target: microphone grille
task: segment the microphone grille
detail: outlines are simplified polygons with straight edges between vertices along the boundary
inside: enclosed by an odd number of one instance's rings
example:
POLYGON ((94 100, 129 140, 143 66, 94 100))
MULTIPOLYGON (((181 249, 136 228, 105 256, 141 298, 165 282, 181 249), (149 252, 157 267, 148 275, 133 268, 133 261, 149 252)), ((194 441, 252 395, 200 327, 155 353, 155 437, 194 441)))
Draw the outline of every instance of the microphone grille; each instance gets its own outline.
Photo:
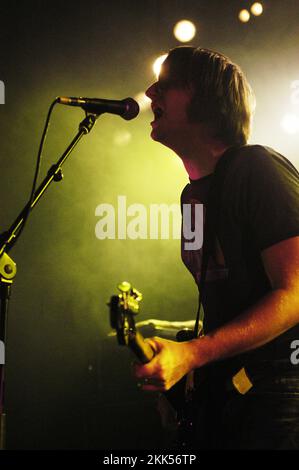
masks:
POLYGON ((134 119, 139 113, 140 109, 138 103, 132 98, 127 98, 123 100, 123 102, 125 105, 125 110, 122 116, 124 119, 129 120, 134 119))

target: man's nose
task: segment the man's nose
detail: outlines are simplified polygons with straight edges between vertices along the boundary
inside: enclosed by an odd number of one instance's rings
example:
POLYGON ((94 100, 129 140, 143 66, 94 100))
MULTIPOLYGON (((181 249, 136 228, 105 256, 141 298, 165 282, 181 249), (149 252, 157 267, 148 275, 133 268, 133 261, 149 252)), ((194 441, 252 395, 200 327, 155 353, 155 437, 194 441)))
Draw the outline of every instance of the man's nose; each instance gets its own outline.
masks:
POLYGON ((157 82, 154 83, 147 89, 145 93, 147 97, 151 99, 152 100, 157 94, 157 82))

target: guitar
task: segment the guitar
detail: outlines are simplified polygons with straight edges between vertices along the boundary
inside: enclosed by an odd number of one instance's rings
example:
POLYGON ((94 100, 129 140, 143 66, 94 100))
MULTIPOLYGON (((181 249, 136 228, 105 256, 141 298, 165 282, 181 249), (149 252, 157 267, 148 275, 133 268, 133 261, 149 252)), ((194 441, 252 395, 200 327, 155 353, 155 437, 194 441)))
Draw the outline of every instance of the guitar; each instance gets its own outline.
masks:
MULTIPOLYGON (((111 326, 116 332, 117 339, 119 344, 130 348, 141 363, 145 364, 151 361, 154 356, 154 351, 137 329, 135 323, 134 317, 139 313, 142 294, 127 282, 123 282, 118 285, 119 294, 111 297, 108 305, 110 309, 110 322, 111 326)), ((168 391, 163 393, 170 404, 176 415, 177 431, 177 436, 174 444, 175 448, 185 448, 192 447, 196 413, 194 395, 195 391, 193 381, 193 374, 192 372, 182 379, 173 387, 168 391)), ((193 338, 193 331, 188 329, 180 331, 177 335, 177 341, 185 341, 193 338)))

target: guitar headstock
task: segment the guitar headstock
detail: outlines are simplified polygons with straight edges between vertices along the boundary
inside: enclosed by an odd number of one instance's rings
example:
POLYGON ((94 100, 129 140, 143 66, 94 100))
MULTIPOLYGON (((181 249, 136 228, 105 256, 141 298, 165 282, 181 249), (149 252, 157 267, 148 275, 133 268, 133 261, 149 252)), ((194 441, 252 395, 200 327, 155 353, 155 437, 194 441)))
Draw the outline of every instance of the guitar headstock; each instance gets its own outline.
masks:
POLYGON ((111 297, 109 305, 110 309, 110 323, 112 328, 116 330, 117 338, 120 345, 128 345, 131 338, 136 332, 134 316, 138 314, 140 309, 140 303, 142 299, 142 294, 136 289, 132 287, 130 283, 124 281, 118 285, 119 294, 111 297))

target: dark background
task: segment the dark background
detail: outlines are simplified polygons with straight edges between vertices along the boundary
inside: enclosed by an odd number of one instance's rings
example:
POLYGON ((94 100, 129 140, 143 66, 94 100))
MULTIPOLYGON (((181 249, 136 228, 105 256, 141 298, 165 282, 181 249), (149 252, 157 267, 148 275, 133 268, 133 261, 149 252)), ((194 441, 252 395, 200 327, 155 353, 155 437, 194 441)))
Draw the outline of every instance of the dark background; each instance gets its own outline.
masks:
MULTIPOLYGON (((179 240, 98 240, 95 236, 95 208, 102 202, 116 204, 118 195, 127 195, 128 204, 177 203, 187 177, 174 155, 149 139, 151 113, 147 110, 131 123, 110 115, 102 116, 89 136, 83 139, 65 165, 63 182, 54 184, 32 214, 20 241, 11 253, 18 266, 10 307, 6 346, 6 373, 7 447, 11 449, 87 449, 155 447, 163 442, 154 405, 155 397, 138 392, 130 371, 131 354, 116 346, 115 339, 107 336, 110 330, 106 302, 115 291, 118 281, 129 279, 144 295, 141 319, 154 317, 169 320, 194 318, 197 297, 194 283, 180 261, 179 240), (118 145, 115 137, 129 134, 128 144, 118 145)), ((197 35, 191 43, 224 52, 243 67, 256 93, 257 108, 252 141, 272 146, 283 153, 298 167, 298 134, 286 135, 279 124, 286 112, 299 113, 299 106, 291 102, 291 83, 299 78, 299 4, 297 0, 264 1, 264 14, 246 24, 239 23, 237 16, 240 9, 252 5, 247 1, 118 0, 81 2, 35 1, 1 3, 0 52, 0 78, 5 84, 5 105, 0 105, 1 227, 4 231, 12 222, 29 196, 38 147, 48 107, 55 96, 86 96, 119 99, 144 91, 154 79, 151 66, 155 58, 178 44, 171 31, 178 20, 188 18, 197 26, 197 35)), ((62 152, 73 137, 84 114, 80 109, 57 106, 53 115, 44 154, 41 177, 62 152)))

